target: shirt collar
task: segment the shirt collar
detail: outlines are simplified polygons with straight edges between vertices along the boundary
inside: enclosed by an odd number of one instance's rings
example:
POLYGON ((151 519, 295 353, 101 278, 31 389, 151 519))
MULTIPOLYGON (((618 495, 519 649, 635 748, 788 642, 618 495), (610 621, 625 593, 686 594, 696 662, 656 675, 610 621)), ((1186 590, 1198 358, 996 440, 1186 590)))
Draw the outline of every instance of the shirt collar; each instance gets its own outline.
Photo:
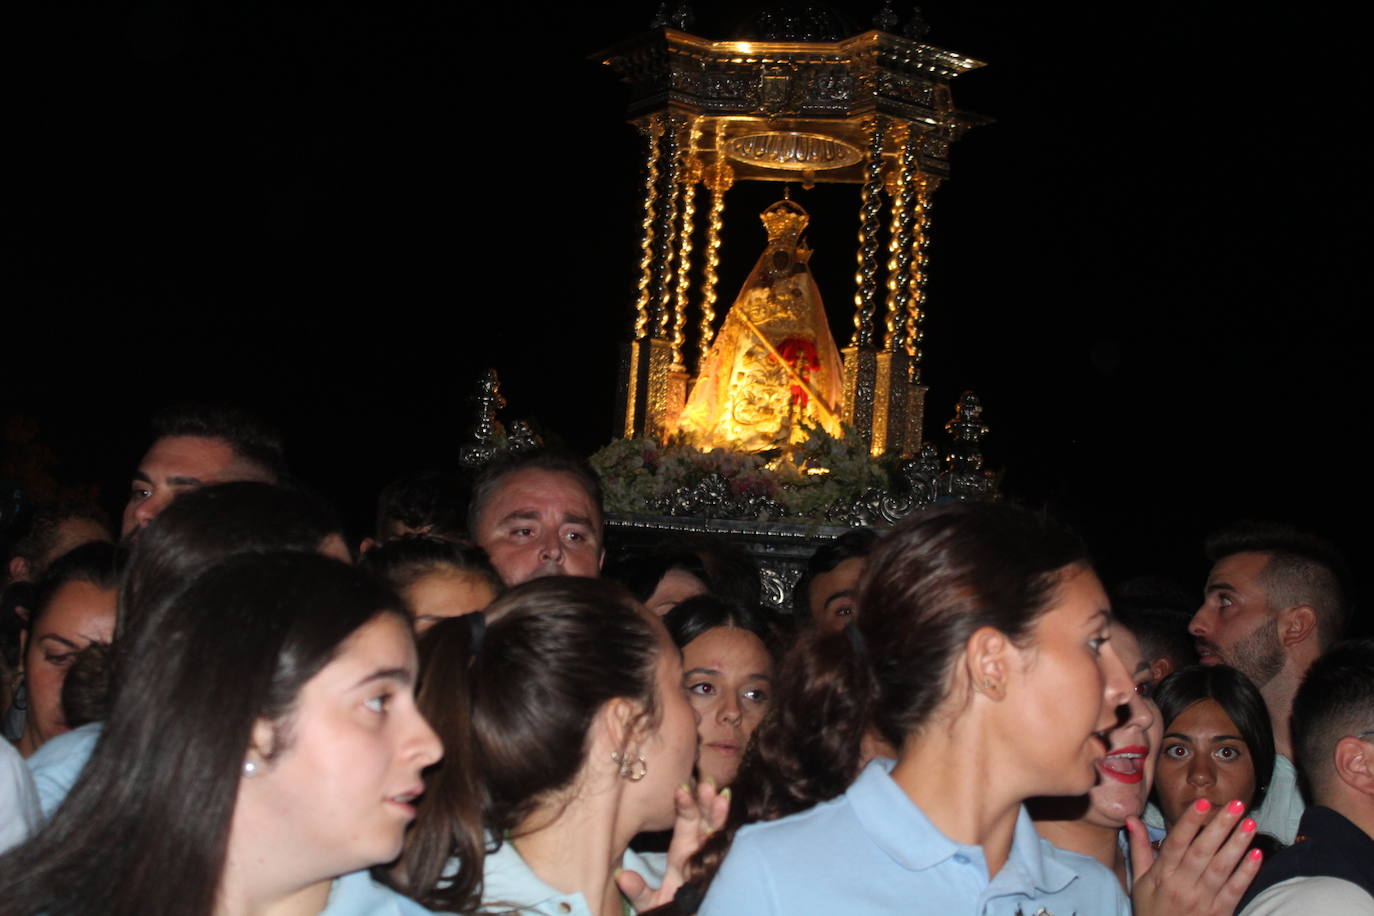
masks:
MULTIPOLYGON (((986 864, 981 847, 959 844, 946 837, 911 800, 889 775, 896 761, 880 757, 870 763, 846 793, 848 799, 862 828, 874 844, 899 865, 913 871, 928 869, 958 856, 981 864, 986 875, 986 864)), ((995 879, 997 884, 1011 883, 1049 893, 1059 892, 1077 876, 1072 869, 1043 854, 1040 837, 1023 805, 1018 814, 1007 864, 995 879)))
POLYGON ((889 775, 896 761, 880 757, 871 762, 849 788, 846 795, 862 828, 875 845, 902 867, 915 871, 931 868, 963 852, 966 848, 944 837, 889 775))
POLYGON ((589 909, 581 894, 576 892, 566 894, 557 890, 539 878, 522 858, 511 842, 505 841, 495 853, 488 854, 485 861, 483 881, 483 905, 507 904, 537 912, 554 912, 558 904, 567 903, 570 909, 557 911, 588 915, 589 909))
POLYGON ((1023 874, 1026 884, 1043 893, 1057 893, 1067 887, 1077 876, 1077 872, 1051 855, 1046 855, 1046 849, 1050 844, 1039 835, 1024 805, 1019 811, 1007 868, 1015 867, 1023 874))

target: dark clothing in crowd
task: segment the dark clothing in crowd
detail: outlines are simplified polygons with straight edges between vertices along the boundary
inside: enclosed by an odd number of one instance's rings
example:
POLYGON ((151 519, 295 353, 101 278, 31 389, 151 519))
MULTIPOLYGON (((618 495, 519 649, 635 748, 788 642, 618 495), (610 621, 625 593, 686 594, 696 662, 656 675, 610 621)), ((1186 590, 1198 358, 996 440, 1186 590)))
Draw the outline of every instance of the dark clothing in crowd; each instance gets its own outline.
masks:
POLYGON ((1374 839, 1345 817, 1330 808, 1314 805, 1303 814, 1295 844, 1281 851, 1266 862, 1237 907, 1238 914, 1259 895, 1274 885, 1297 877, 1334 877, 1357 884, 1374 897, 1374 839))

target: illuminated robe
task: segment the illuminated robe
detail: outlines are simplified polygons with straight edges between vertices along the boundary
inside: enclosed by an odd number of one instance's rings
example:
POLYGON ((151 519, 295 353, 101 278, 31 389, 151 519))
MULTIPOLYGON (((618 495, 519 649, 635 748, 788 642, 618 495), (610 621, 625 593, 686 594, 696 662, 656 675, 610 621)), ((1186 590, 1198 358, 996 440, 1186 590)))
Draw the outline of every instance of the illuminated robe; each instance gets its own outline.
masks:
POLYGON ((800 237, 810 218, 794 201, 782 200, 761 214, 770 241, 731 307, 703 362, 677 426, 696 447, 754 452, 806 439, 802 421, 820 425, 836 436, 841 432, 837 415, 842 392, 841 364, 817 287, 806 263, 811 253, 800 237))

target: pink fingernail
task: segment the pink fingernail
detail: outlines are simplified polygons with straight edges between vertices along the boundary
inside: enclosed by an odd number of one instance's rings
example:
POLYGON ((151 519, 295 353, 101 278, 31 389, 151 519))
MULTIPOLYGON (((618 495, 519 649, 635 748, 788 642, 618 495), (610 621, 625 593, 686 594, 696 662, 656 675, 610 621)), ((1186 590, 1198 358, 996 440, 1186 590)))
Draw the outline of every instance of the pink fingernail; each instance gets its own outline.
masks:
POLYGON ((1228 806, 1228 811, 1232 814, 1240 814, 1244 812, 1245 808, 1244 804, 1238 800, 1233 800, 1228 806))
POLYGON ((1195 804, 1194 808, 1199 813, 1207 813, 1211 808, 1211 803, 1206 799, 1199 799, 1195 804))
POLYGON ((1262 860, 1263 856, 1262 851, 1258 849, 1254 849, 1250 851, 1249 856, 1253 861, 1258 861, 1262 860))
POLYGON ((1244 833, 1249 833, 1255 831, 1257 824, 1252 818, 1247 818, 1240 824, 1240 830, 1244 833))

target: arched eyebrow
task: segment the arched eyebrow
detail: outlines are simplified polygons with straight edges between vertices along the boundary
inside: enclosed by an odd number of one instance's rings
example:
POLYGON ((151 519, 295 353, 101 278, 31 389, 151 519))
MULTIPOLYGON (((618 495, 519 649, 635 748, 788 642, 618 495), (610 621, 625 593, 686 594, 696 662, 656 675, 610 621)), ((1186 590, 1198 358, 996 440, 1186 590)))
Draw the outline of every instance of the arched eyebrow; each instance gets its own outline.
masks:
POLYGON ((415 674, 410 668, 391 668, 379 669, 362 678, 353 685, 354 689, 379 680, 391 680, 403 686, 411 686, 415 680, 415 674))
MULTIPOLYGON (((1245 743, 1244 738, 1239 736, 1225 734, 1221 735, 1216 735, 1211 738, 1211 743, 1215 744, 1220 742, 1231 741, 1245 743)), ((1162 737, 1165 739, 1173 739, 1185 742, 1191 745, 1195 743, 1191 736, 1179 733, 1175 733, 1169 732, 1162 737)))
POLYGON ((823 608, 828 608, 831 603, 836 600, 842 598, 848 598, 853 597, 855 593, 855 589, 843 589, 832 594, 825 599, 823 603, 823 608))
MULTIPOLYGON (((702 676, 723 677, 723 673, 716 669, 701 667, 697 667, 684 672, 684 678, 692 676, 702 676)), ((755 672, 744 676, 744 680, 760 680, 772 683, 772 676, 759 672, 755 672)))

